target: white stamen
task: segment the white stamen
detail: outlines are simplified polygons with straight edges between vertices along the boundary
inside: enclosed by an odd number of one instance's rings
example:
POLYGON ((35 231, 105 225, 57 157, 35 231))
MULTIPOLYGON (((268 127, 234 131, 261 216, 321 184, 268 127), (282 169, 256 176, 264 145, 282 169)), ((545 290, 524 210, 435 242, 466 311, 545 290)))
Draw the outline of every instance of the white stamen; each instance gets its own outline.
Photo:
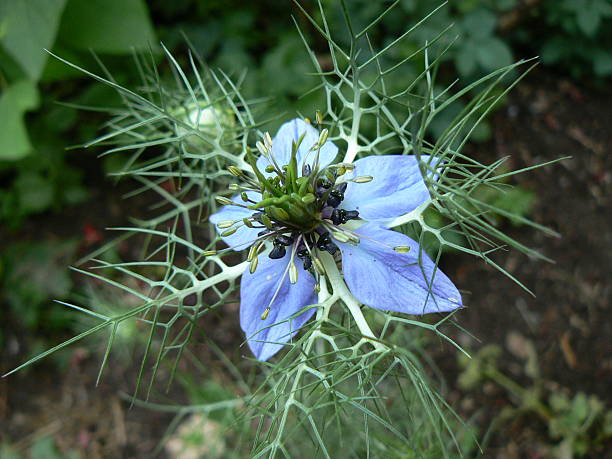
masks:
POLYGON ((353 182, 358 183, 367 183, 372 181, 374 177, 370 176, 360 176, 353 179, 352 180, 353 182))
POLYGON ((298 277, 298 271, 296 266, 292 261, 289 267, 289 275, 290 283, 293 284, 297 283, 298 277))
POLYGON ((224 229, 229 228, 232 226, 237 222, 233 220, 225 220, 218 223, 217 226, 220 229, 224 229))

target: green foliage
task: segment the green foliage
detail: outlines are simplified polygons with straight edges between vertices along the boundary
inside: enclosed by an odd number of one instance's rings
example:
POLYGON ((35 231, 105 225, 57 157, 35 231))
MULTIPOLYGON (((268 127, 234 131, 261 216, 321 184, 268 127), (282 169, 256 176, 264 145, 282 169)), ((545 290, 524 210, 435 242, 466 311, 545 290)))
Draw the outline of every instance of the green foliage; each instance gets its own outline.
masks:
POLYGON ((10 54, 17 62, 30 80, 37 81, 41 75, 48 56, 44 50, 51 47, 54 42, 66 0, 0 0, 0 43, 6 52, 10 54))
POLYGON ((33 440, 27 451, 27 454, 22 454, 9 444, 0 443, 0 456, 4 459, 22 459, 26 458, 33 459, 78 459, 82 457, 75 451, 70 451, 65 454, 60 451, 55 444, 54 439, 50 436, 39 436, 33 440))
POLYGON ((31 146, 26 127, 23 119, 25 112, 36 108, 39 102, 37 89, 35 83, 27 80, 20 80, 5 89, 0 95, 0 159, 11 161, 20 159, 29 154, 31 150, 31 146))
POLYGON ((53 92, 52 83, 73 79, 78 74, 59 70, 56 62, 49 61, 47 49, 57 49, 79 61, 88 61, 90 51, 103 54, 129 54, 134 50, 155 49, 156 39, 146 5, 142 0, 119 1, 59 0, 40 1, 12 0, 0 0, 0 174, 8 177, 0 191, 0 220, 17 229, 25 216, 51 209, 57 210, 63 206, 80 202, 87 196, 80 183, 80 174, 67 163, 64 150, 74 132, 76 119, 73 112, 67 113, 51 106, 59 96, 53 92), (24 118, 26 112, 31 112, 40 107, 39 111, 24 118))
POLYGON ((129 54, 132 50, 141 51, 157 47, 156 38, 148 12, 146 4, 143 0, 68 0, 58 37, 58 43, 59 49, 64 49, 88 51, 92 50, 100 54, 129 54))
MULTIPOLYGON (((541 48, 542 59, 544 64, 556 65, 568 70, 574 78, 587 78, 593 75, 602 78, 612 76, 612 56, 610 45, 612 38, 612 4, 607 0, 548 0, 543 3, 540 13, 545 17, 545 29, 539 32, 546 37, 541 48)), ((533 41, 539 38, 535 30, 525 29, 522 34, 525 40, 533 41)))
POLYGON ((69 320, 69 315, 55 308, 48 307, 52 298, 63 299, 69 295, 73 286, 67 266, 73 259, 77 246, 74 241, 63 241, 59 242, 25 242, 8 247, 0 257, 2 268, 1 285, 2 283, 3 298, 8 304, 14 317, 18 318, 19 322, 31 329, 65 327, 69 320))
POLYGON ((462 371, 458 379, 459 386, 466 391, 478 391, 485 382, 492 381, 507 390, 515 402, 515 408, 505 408, 494 422, 492 428, 502 430, 505 424, 527 412, 534 413, 547 424, 551 447, 555 457, 581 457, 588 453, 596 454, 609 436, 612 411, 606 411, 604 403, 595 396, 579 392, 570 398, 560 389, 555 389, 555 384, 547 384, 540 375, 537 355, 534 344, 519 335, 510 334, 509 339, 509 346, 525 363, 525 373, 531 380, 530 385, 521 385, 499 370, 498 362, 502 355, 502 349, 496 345, 486 345, 470 358, 462 354, 458 356, 462 371))

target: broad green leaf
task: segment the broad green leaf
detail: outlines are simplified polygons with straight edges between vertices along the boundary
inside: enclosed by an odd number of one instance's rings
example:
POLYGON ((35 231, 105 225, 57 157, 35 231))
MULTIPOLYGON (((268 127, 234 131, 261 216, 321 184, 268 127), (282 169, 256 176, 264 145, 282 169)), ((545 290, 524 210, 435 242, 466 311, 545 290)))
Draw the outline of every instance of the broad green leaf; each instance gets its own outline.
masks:
POLYGON ((44 49, 51 47, 54 42, 60 19, 66 0, 0 0, 0 42, 5 49, 19 64, 30 79, 37 80, 41 74, 48 56, 44 49))
POLYGON ((128 54, 134 49, 147 49, 151 46, 155 46, 156 40, 150 17, 145 2, 141 0, 69 0, 62 21, 59 34, 58 42, 68 48, 83 50, 93 50, 100 53, 115 54, 128 54))
POLYGON ((465 16, 463 24, 466 33, 477 39, 484 39, 492 35, 498 20, 495 15, 489 11, 483 8, 478 8, 465 16))
POLYGON ((39 102, 39 98, 36 84, 32 81, 26 80, 22 80, 11 85, 0 94, 0 160, 17 160, 27 155, 31 150, 31 146, 23 117, 26 111, 36 108, 39 102))
POLYGON ((593 36, 599 27, 601 17, 600 16, 599 12, 591 8, 581 8, 577 13, 576 17, 579 28, 588 36, 593 36))
POLYGON ((509 47, 504 42, 497 38, 492 38, 485 41, 480 42, 476 48, 476 56, 479 63, 485 70, 490 71, 510 65, 513 60, 512 54, 509 47))
POLYGON ((461 77, 468 77, 477 69, 476 54, 476 47, 472 39, 466 39, 460 46, 454 58, 456 67, 461 77))
POLYGON ((606 76, 612 75, 612 55, 608 52, 602 50, 598 50, 594 55, 594 68, 596 75, 605 77, 606 76))
POLYGON ((52 205, 54 190, 53 183, 39 173, 33 172, 20 175, 16 181, 15 188, 18 194, 21 208, 25 213, 33 213, 43 211, 52 205))

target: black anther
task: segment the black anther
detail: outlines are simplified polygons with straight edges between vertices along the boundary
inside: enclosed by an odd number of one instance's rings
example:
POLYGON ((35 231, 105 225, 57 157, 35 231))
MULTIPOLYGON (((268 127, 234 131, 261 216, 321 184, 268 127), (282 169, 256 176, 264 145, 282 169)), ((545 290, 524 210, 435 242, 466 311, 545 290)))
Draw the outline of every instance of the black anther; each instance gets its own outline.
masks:
POLYGON ((290 246, 294 241, 293 237, 285 235, 281 235, 277 236, 274 242, 284 246, 290 246))
POLYGON ((310 256, 309 255, 305 255, 307 256, 303 257, 303 266, 305 270, 309 270, 312 266, 312 260, 310 256))
POLYGON ((269 254, 269 258, 274 259, 278 259, 283 258, 286 254, 286 250, 284 246, 275 245, 275 247, 273 248, 269 254))
POLYGON ((331 188, 333 184, 328 180, 324 178, 323 178, 319 180, 318 185, 323 188, 327 189, 331 188))
POLYGON ((346 214, 346 211, 342 209, 337 209, 337 208, 332 211, 331 218, 333 224, 338 225, 346 222, 345 218, 346 214))
POLYGON ((346 211, 345 216, 345 222, 349 220, 355 219, 359 218, 359 212, 356 210, 349 210, 351 211, 346 211))
POLYGON ((342 195, 346 191, 348 184, 345 182, 338 184, 335 188, 335 190, 339 191, 342 195))
POLYGON ((312 260, 310 255, 307 249, 306 248, 299 250, 296 255, 298 256, 298 258, 302 259, 304 268, 305 270, 309 270, 312 266, 312 260))
POLYGON ((333 190, 328 197, 326 204, 334 208, 336 208, 342 201, 344 197, 344 196, 334 192, 336 190, 333 190))
POLYGON ((331 241, 330 235, 328 231, 324 232, 325 233, 320 234, 319 238, 317 242, 317 247, 321 250, 325 250, 326 245, 331 241))

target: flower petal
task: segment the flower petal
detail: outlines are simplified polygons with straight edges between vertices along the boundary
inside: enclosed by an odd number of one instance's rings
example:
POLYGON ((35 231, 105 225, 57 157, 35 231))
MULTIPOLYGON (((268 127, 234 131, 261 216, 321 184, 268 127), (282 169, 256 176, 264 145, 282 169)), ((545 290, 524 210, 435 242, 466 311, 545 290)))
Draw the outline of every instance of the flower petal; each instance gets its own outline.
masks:
POLYGON ((258 268, 254 274, 247 272, 242 276, 241 285, 241 303, 240 316, 241 326, 247 337, 249 346, 257 359, 264 361, 276 354, 314 314, 316 308, 310 308, 297 317, 290 318, 309 304, 317 304, 317 297, 314 289, 315 281, 313 276, 308 272, 304 270, 301 260, 295 259, 296 266, 298 270, 298 279, 295 284, 291 284, 288 276, 283 277, 291 256, 289 250, 283 259, 271 259, 265 254, 260 255, 258 268), (268 317, 263 321, 261 317, 272 300, 279 285, 281 281, 279 292, 271 306, 268 317))
MULTIPOLYGON (((302 166, 306 163, 312 166, 316 155, 316 151, 310 151, 311 147, 318 142, 319 136, 319 131, 301 119, 297 118, 283 124, 278 131, 272 142, 272 154, 274 158, 279 166, 287 165, 291 158, 291 154, 292 142, 296 142, 303 133, 306 133, 297 152, 298 172, 301 175, 302 166)), ((320 150, 319 155, 319 163, 322 168, 328 165, 336 158, 338 150, 337 146, 331 141, 327 141, 320 150)), ((268 177, 275 174, 264 172, 265 167, 271 164, 269 160, 262 156, 257 159, 257 166, 261 172, 268 177)))
POLYGON ((387 229, 375 223, 367 223, 355 231, 361 238, 359 245, 339 244, 342 254, 343 271, 347 285, 357 300, 366 305, 378 309, 394 311, 410 314, 420 314, 449 311, 462 307, 461 295, 455 286, 441 270, 435 270, 435 264, 419 246, 419 244, 404 234, 387 229), (410 252, 402 254, 387 246, 409 246, 410 252))
MULTIPOLYGON (((372 176, 373 180, 367 183, 359 183, 349 182, 341 208, 348 210, 358 210, 362 218, 369 221, 388 221, 413 210, 429 198, 429 193, 422 176, 415 156, 395 155, 385 155, 381 156, 369 156, 355 161, 355 168, 346 178, 352 178, 360 176, 372 176)), ((423 154, 422 159, 428 161, 429 156, 423 154)))
MULTIPOLYGON (((238 227, 237 231, 233 234, 222 238, 225 243, 234 250, 239 251, 246 249, 258 238, 257 233, 261 230, 254 228, 249 228, 243 225, 238 227)), ((220 234, 228 229, 218 229, 216 225, 222 221, 231 220, 241 220, 252 215, 256 211, 237 206, 225 205, 219 211, 209 217, 209 221, 214 224, 220 234)), ((250 199, 256 202, 261 201, 261 193, 248 191, 247 194, 250 199)), ((245 204, 239 195, 235 195, 231 200, 237 203, 245 204)))

